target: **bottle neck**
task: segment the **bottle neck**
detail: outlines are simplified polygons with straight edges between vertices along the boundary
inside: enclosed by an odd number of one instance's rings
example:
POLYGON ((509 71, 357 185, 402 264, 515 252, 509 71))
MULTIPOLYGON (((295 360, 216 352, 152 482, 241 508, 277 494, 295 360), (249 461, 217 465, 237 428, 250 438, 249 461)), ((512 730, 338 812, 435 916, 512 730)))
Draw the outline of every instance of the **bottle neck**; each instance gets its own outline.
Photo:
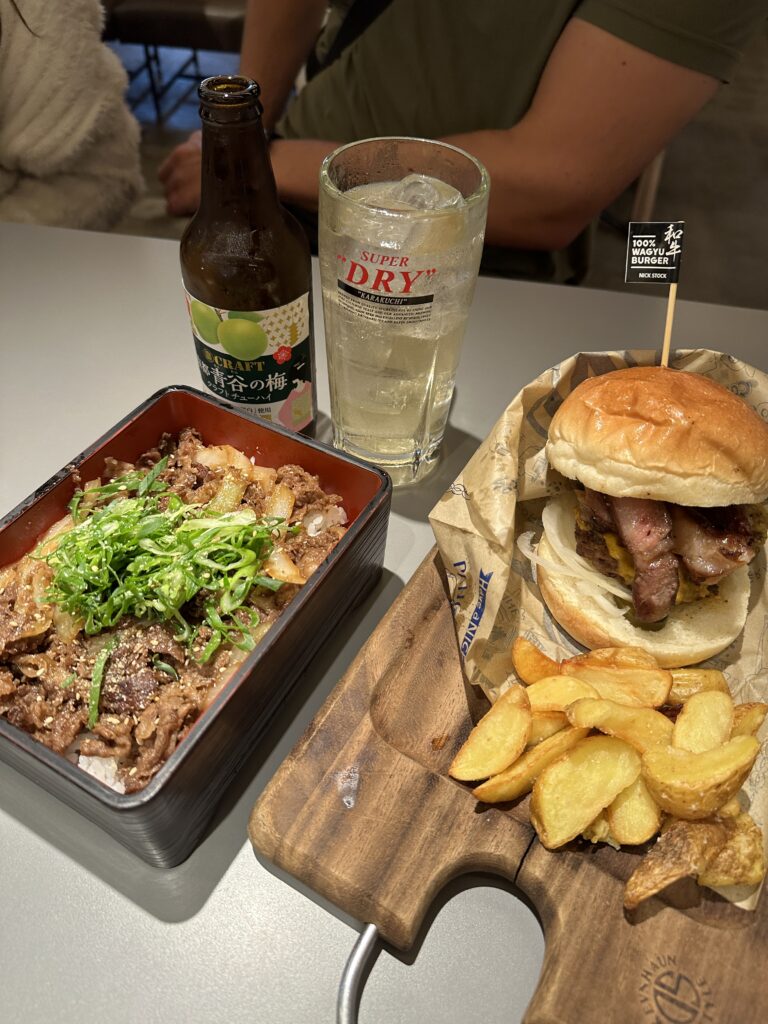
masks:
POLYGON ((245 215, 254 227, 274 220, 280 210, 274 177, 269 158, 267 141, 260 119, 241 124, 221 124, 202 122, 202 153, 200 214, 239 220, 245 215))

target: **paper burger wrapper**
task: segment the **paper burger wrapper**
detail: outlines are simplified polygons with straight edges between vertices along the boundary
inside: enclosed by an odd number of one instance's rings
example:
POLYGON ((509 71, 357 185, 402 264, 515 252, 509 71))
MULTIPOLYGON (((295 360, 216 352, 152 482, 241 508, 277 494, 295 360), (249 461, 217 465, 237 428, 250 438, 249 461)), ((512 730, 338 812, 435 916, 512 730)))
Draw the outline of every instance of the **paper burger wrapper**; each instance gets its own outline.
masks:
MULTIPOLYGON (((551 617, 539 594, 533 567, 516 545, 519 535, 533 531, 537 541, 541 531, 541 513, 546 499, 563 488, 562 477, 548 469, 544 451, 550 420, 565 397, 584 379, 620 368, 659 364, 659 351, 633 350, 622 352, 580 353, 541 374, 514 398, 458 478, 431 511, 430 520, 447 575, 459 648, 467 678, 493 701, 513 679, 510 647, 517 636, 524 636, 555 660, 583 651, 551 617)), ((765 556, 762 552, 749 566, 752 590, 746 628, 733 644, 705 665, 724 670, 736 703, 768 700, 768 589, 765 584, 765 556)), ((708 350, 681 350, 671 353, 669 366, 706 375, 741 397, 763 417, 768 419, 768 375, 731 356, 708 350)), ((743 792, 750 813, 766 835, 768 818, 768 743, 758 757, 743 792)), ((757 892, 718 890, 730 900, 750 910, 757 904, 757 892)), ((757 738, 768 737, 768 721, 757 738)))

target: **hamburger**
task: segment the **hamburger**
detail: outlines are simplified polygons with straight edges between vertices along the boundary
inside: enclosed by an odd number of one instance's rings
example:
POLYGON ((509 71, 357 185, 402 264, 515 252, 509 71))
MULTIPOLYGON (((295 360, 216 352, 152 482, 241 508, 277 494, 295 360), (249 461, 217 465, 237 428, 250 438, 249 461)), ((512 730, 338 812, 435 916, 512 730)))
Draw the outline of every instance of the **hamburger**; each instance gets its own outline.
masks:
POLYGON ((719 653, 737 638, 746 621, 750 588, 748 566, 762 548, 766 535, 765 501, 768 496, 768 425, 742 399, 707 377, 663 367, 626 368, 583 381, 564 401, 551 421, 546 449, 549 465, 567 479, 543 512, 543 533, 537 549, 526 552, 536 564, 541 595, 556 621, 575 639, 586 647, 637 645, 649 650, 665 668, 693 664, 719 653))

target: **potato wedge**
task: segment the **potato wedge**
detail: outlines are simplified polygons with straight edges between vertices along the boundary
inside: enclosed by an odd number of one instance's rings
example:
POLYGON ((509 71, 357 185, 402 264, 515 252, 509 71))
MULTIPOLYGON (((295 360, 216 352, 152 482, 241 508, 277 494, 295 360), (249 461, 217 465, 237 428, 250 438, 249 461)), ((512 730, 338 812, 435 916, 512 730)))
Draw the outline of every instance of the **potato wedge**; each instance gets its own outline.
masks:
POLYGON ((529 749, 568 726, 569 722, 564 712, 556 711, 536 711, 532 713, 531 728, 528 743, 529 749))
POLYGON ((531 717, 530 706, 526 689, 516 683, 502 694, 472 730, 450 765, 449 774, 455 778, 464 781, 473 781, 483 779, 501 772, 517 759, 525 748, 530 733, 531 717))
POLYGON ((598 816, 582 833, 582 838, 589 841, 594 844, 601 843, 605 843, 618 849, 619 845, 610 833, 610 828, 605 811, 602 811, 598 816))
POLYGON ((589 729, 578 729, 568 728, 560 731, 528 750, 504 771, 489 779, 473 790, 473 794, 477 799, 487 803, 494 803, 516 799, 530 791, 536 779, 543 769, 571 749, 588 734, 589 729))
POLYGON ((573 677, 558 675, 544 678, 528 686, 526 691, 530 702, 530 706, 533 713, 557 711, 564 712, 568 705, 581 698, 591 697, 595 698, 599 695, 592 686, 573 677))
POLYGON ((559 674, 559 663, 549 658, 532 643, 520 635, 515 640, 511 650, 513 663, 515 671, 524 684, 536 683, 539 679, 559 674))
POLYGON ((620 703, 651 707, 657 707, 665 704, 671 685, 671 675, 669 670, 638 667, 624 667, 596 666, 583 663, 574 664, 565 661, 560 669, 564 674, 574 676, 594 687, 600 696, 620 703))
POLYGON ((638 778, 641 766, 640 756, 631 746, 613 737, 596 736, 583 739, 567 753, 544 768, 534 784, 530 808, 531 820, 543 845, 550 849, 560 847, 583 832, 618 794, 638 778))
POLYGON ((759 730, 768 711, 768 704, 759 702, 752 702, 734 706, 733 712, 734 716, 731 733, 731 738, 740 735, 756 735, 759 730))
POLYGON ((622 845, 638 845, 646 842, 658 832, 661 826, 661 811, 651 796, 641 775, 628 787, 619 794, 605 812, 610 834, 615 841, 622 845))
POLYGON ((594 728, 604 733, 615 736, 627 742, 641 753, 654 746, 670 744, 673 732, 673 723, 662 714, 650 708, 629 706, 602 699, 582 699, 576 701, 569 706, 566 713, 571 725, 584 728, 594 728))
POLYGON ((753 737, 739 736, 714 749, 696 753, 670 746, 653 748, 642 755, 642 772, 650 793, 661 809, 678 818, 689 820, 703 819, 713 814, 736 794, 749 773, 760 748, 760 743, 753 737))
POLYGON ((626 647, 612 647, 600 648, 568 659, 562 663, 574 666, 580 665, 594 667, 621 668, 644 668, 655 669, 659 668, 658 662, 650 653, 639 647, 628 646, 626 647))
POLYGON ((725 677, 721 671, 713 669, 687 668, 676 668, 670 670, 672 677, 672 683, 667 700, 668 705, 677 706, 685 704, 688 699, 696 693, 702 692, 717 691, 728 694, 730 691, 725 677))
POLYGON ((747 813, 743 813, 738 816, 723 822, 728 832, 725 844, 715 857, 698 876, 699 883, 711 887, 718 887, 736 885, 757 885, 762 881, 766 870, 762 834, 759 828, 747 813))
POLYGON ((733 703, 730 695, 720 691, 702 691, 692 695, 685 703, 674 725, 672 737, 672 745, 678 748, 696 752, 700 752, 712 749, 723 744, 730 738, 733 720, 733 703))
POLYGON ((733 818, 737 817, 742 813, 743 809, 738 794, 717 809, 716 816, 718 819, 733 818))
POLYGON ((687 877, 697 877, 706 870, 726 843, 727 831, 723 823, 707 821, 673 821, 646 855, 626 883, 624 898, 625 909, 633 910, 643 901, 653 896, 680 879, 687 877))

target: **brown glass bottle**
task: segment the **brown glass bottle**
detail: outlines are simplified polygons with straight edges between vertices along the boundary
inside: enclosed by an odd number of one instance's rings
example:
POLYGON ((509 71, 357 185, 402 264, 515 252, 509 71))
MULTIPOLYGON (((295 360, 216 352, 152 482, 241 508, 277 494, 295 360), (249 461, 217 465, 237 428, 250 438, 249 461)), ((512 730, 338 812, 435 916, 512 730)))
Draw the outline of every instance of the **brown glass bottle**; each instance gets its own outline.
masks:
POLYGON ((203 384, 213 393, 247 414, 261 417, 313 436, 316 418, 310 250, 301 226, 279 203, 262 123, 258 84, 242 76, 219 76, 204 80, 198 89, 202 127, 201 205, 183 235, 180 250, 182 275, 203 384))

